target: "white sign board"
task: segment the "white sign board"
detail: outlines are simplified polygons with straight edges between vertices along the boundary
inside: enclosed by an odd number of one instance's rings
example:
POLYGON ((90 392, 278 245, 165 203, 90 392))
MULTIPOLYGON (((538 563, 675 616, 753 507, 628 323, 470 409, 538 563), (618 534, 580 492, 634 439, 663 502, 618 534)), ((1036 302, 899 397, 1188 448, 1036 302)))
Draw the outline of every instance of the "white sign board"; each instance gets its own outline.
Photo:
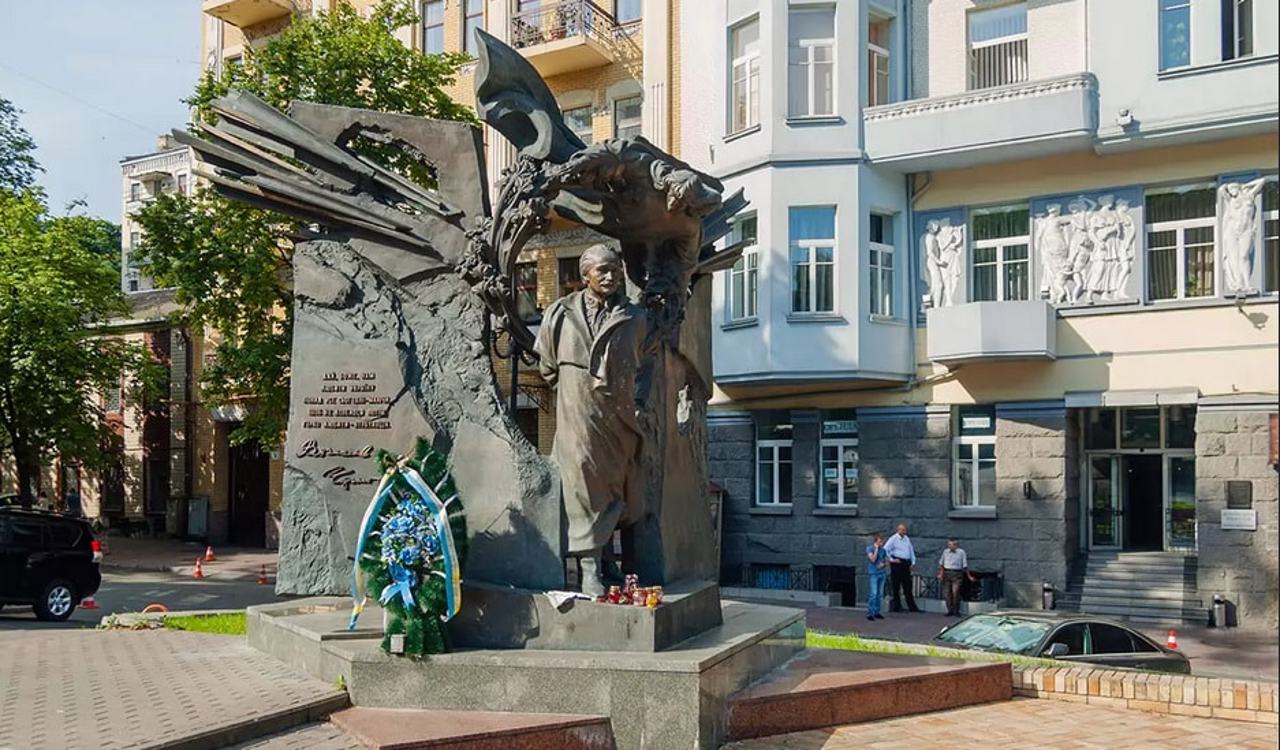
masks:
POLYGON ((1238 530, 1255 531, 1257 527, 1257 510, 1225 509, 1221 511, 1220 528, 1224 530, 1238 530))

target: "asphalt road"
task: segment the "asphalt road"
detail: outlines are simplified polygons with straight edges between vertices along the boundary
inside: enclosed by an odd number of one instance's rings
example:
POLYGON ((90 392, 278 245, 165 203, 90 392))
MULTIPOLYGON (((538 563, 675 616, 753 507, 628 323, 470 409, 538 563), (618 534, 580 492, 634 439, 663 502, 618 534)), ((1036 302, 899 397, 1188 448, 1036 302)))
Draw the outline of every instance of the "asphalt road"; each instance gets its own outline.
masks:
POLYGON ((172 610, 239 609, 250 605, 279 601, 285 598, 274 595, 274 585, 259 585, 253 580, 199 580, 171 573, 122 571, 104 571, 102 584, 96 596, 98 608, 93 610, 77 608, 70 619, 63 623, 39 622, 29 608, 6 604, 0 611, 0 631, 58 628, 80 628, 96 626, 104 615, 118 612, 135 612, 153 603, 159 603, 172 610))

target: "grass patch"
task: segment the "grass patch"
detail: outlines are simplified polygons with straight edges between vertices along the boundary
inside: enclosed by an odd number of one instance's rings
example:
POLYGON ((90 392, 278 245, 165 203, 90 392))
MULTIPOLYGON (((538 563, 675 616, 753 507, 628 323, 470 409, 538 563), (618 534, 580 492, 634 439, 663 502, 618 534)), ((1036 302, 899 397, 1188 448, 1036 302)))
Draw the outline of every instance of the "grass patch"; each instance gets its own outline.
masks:
POLYGON ((1024 667, 1063 667, 1064 663, 1056 660, 1001 653, 942 648, 928 644, 921 644, 865 638, 850 634, 835 634, 809 630, 806 634, 806 645, 811 648, 843 650, 867 653, 896 654, 990 662, 1002 662, 1024 667))
POLYGON ((225 635, 245 635, 247 631, 247 615, 243 612, 208 615, 186 615, 168 616, 164 618, 165 629, 225 635))

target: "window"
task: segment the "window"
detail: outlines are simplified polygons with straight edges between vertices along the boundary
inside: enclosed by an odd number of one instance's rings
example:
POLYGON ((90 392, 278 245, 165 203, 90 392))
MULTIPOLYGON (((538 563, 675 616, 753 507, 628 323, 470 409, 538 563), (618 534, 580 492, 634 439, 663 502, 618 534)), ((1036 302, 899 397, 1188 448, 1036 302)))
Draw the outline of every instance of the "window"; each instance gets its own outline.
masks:
POLYGON ((1166 70, 1190 65, 1190 12, 1191 0, 1159 0, 1159 21, 1160 37, 1159 42, 1160 70, 1166 70))
POLYGON ((184 173, 177 176, 177 192, 182 195, 186 195, 188 192, 188 175, 184 173))
POLYGON ((795 118, 830 116, 835 114, 834 100, 835 84, 834 8, 792 7, 789 13, 789 48, 788 52, 789 72, 789 116, 795 118))
POLYGON ((734 27, 730 33, 731 62, 730 131, 737 132, 759 125, 760 62, 759 23, 757 18, 734 27))
POLYGON ((1085 450, 1090 451, 1105 451, 1142 449, 1194 450, 1196 409, 1194 405, 1175 405, 1163 407, 1092 408, 1087 411, 1085 425, 1085 450))
POLYGON ((586 144, 590 145, 593 141, 593 113, 591 105, 564 110, 563 116, 566 126, 586 144))
POLYGON ((1050 637, 1047 646, 1060 643, 1067 647, 1067 656, 1080 656, 1086 653, 1085 645, 1086 641, 1086 623, 1075 623, 1062 626, 1050 637))
POLYGON ((888 317, 894 316, 894 249, 892 233, 893 217, 886 215, 873 213, 870 217, 870 278, 870 314, 888 317))
POLYGON ((822 437, 819 448, 820 462, 819 507, 857 507, 858 491, 858 432, 856 414, 853 410, 837 410, 823 414, 822 437))
POLYGON ((528 442, 536 448, 538 444, 539 420, 539 409, 535 406, 525 406, 516 409, 515 422, 517 427, 528 442))
POLYGON ((423 31, 422 48, 425 53, 439 54, 445 52, 444 41, 444 0, 427 0, 422 7, 423 31))
POLYGON ((110 388, 103 393, 103 411, 109 413, 118 413, 122 411, 122 392, 121 387, 117 386, 118 387, 110 388))
POLYGON ((559 258, 557 264, 557 269, 559 296, 562 297, 585 288, 586 284, 581 277, 579 269, 579 258, 575 257, 559 258))
POLYGON ((1029 299, 1029 209, 1020 207, 975 210, 972 217, 973 246, 972 259, 972 301, 1008 301, 1029 299))
POLYGON ((140 182, 131 182, 129 188, 129 201, 139 201, 142 197, 142 186, 140 182))
POLYGON ((484 0, 464 0, 463 39, 463 50, 475 57, 477 40, 475 38, 475 30, 484 28, 484 0))
POLYGON ((129 248, 131 249, 139 247, 140 241, 140 233, 136 231, 131 231, 129 234, 129 248))
POLYGON ((1213 185, 1195 185, 1156 192, 1148 192, 1146 198, 1148 273, 1148 297, 1152 301, 1213 296, 1214 292, 1214 266, 1216 193, 1213 185))
POLYGON ((976 90, 1022 82, 1028 80, 1027 4, 1024 2, 970 12, 968 18, 969 44, 969 90, 976 90))
POLYGON ((1253 0, 1222 0, 1222 41, 1223 45, 1222 56, 1223 60, 1228 60, 1251 56, 1253 52, 1253 0))
POLYGON ((792 301, 792 313, 821 313, 834 311, 835 206, 821 207, 792 207, 789 213, 789 225, 792 301))
POLYGON ((621 139, 634 138, 641 135, 642 123, 642 98, 638 96, 615 100, 614 113, 614 136, 621 139))
POLYGON ((530 321, 537 317, 539 311, 537 295, 538 288, 537 267, 536 262, 522 262, 516 264, 513 283, 517 311, 523 321, 530 321))
POLYGON ((889 32, 890 26, 888 20, 870 20, 868 27, 868 89, 867 106, 876 106, 891 103, 890 80, 889 32))
POLYGON ((1133 645, 1129 633, 1122 628, 1112 625, 1094 622, 1089 624, 1091 637, 1091 653, 1096 655, 1111 654, 1133 653, 1133 645))
POLYGON ((757 219, 754 214, 738 218, 733 225, 732 244, 745 243, 742 254, 732 268, 729 275, 729 322, 754 319, 757 313, 758 271, 757 219))
POLYGON ((1265 281, 1264 286, 1265 291, 1274 292, 1280 290, 1280 228, 1280 185, 1274 177, 1265 183, 1263 193, 1264 250, 1263 257, 1265 281))
POLYGON ((757 506, 790 506, 792 502, 792 426, 789 422, 789 413, 783 412, 776 414, 767 414, 760 417, 757 426, 757 475, 756 502, 757 506))
POLYGON ((994 507, 996 499, 995 412, 993 406, 975 406, 958 408, 953 460, 954 466, 953 491, 955 508, 994 507))
POLYGON ((626 23, 640 20, 642 16, 642 12, 643 0, 616 0, 615 5, 615 20, 621 23, 626 23))

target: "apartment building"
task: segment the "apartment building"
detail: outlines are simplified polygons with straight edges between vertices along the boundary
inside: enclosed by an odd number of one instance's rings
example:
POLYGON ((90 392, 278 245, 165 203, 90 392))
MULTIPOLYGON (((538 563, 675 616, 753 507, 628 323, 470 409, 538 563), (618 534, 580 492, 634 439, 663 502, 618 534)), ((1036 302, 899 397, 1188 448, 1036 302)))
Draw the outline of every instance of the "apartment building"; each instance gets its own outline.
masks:
POLYGON ((1014 606, 1039 606, 1047 583, 1063 607, 1164 621, 1205 621, 1213 596, 1226 596, 1240 625, 1261 628, 1277 625, 1277 225, 1277 4, 1242 0, 1026 1, 918 0, 729 0, 680 6, 684 110, 678 134, 686 159, 746 191, 755 211, 738 222, 738 236, 755 244, 716 287, 713 367, 718 386, 711 422, 712 478, 725 490, 723 579, 748 586, 865 592, 861 552, 871 533, 910 523, 925 589, 947 537, 959 537, 974 569, 993 575, 984 592, 1014 606))

